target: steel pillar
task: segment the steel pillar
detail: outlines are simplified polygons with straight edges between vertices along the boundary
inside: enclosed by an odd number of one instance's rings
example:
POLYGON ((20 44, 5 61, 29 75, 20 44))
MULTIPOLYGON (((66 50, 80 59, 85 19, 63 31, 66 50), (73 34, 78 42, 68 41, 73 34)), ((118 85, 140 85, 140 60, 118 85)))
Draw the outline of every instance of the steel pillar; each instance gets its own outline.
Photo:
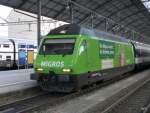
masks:
POLYGON ((69 6, 70 18, 72 25, 74 22, 74 15, 73 8, 73 4, 71 2, 71 0, 70 0, 68 4, 69 6))
POLYGON ((93 27, 93 17, 94 19, 92 12, 91 14, 91 27, 93 30, 94 25, 93 27))
POLYGON ((107 32, 108 26, 108 21, 106 17, 105 19, 105 32, 107 32))
POLYGON ((38 10, 37 15, 37 43, 39 47, 41 36, 41 0, 37 0, 37 12, 38 10))

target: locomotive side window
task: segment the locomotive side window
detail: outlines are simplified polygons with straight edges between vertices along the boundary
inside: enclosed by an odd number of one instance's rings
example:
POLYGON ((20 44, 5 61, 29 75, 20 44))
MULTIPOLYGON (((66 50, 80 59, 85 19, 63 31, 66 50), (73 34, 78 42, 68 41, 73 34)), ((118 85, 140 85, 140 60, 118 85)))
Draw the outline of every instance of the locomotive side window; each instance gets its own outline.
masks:
POLYGON ((51 55, 59 55, 63 54, 61 55, 68 54, 72 54, 74 49, 75 39, 49 39, 45 41, 42 45, 40 49, 40 53, 39 51, 40 54, 51 55))
POLYGON ((87 50, 87 43, 85 39, 82 43, 82 44, 85 50, 86 48, 87 50))
POLYGON ((80 53, 84 51, 86 51, 87 47, 87 43, 86 40, 83 40, 80 48, 80 53))

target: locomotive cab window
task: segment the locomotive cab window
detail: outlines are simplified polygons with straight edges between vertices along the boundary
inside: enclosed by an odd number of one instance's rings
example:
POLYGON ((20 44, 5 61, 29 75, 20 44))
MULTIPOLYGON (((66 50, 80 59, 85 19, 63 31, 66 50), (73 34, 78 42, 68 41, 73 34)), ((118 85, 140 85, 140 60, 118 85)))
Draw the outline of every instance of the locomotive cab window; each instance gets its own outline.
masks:
POLYGON ((74 47, 75 43, 75 39, 48 39, 44 41, 40 49, 40 53, 39 51, 40 54, 49 55, 62 55, 73 54, 74 47))
POLYGON ((87 44, 86 40, 83 40, 81 44, 80 50, 80 54, 81 53, 87 50, 87 44))
POLYGON ((87 44, 86 40, 83 40, 82 45, 84 48, 85 51, 87 48, 87 44))

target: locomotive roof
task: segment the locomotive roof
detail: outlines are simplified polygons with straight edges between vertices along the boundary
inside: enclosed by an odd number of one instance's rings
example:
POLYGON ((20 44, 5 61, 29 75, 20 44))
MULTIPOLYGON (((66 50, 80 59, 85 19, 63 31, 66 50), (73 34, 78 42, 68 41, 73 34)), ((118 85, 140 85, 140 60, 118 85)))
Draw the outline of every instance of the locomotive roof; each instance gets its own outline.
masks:
POLYGON ((61 26, 52 30, 47 34, 49 35, 53 34, 62 35, 60 34, 65 35, 69 35, 67 34, 72 35, 76 35, 78 34, 83 35, 87 35, 93 37, 99 37, 101 39, 106 39, 116 41, 125 42, 129 42, 129 40, 123 37, 119 36, 104 32, 105 31, 99 31, 95 29, 86 28, 86 27, 75 24, 67 24, 62 26, 61 26))

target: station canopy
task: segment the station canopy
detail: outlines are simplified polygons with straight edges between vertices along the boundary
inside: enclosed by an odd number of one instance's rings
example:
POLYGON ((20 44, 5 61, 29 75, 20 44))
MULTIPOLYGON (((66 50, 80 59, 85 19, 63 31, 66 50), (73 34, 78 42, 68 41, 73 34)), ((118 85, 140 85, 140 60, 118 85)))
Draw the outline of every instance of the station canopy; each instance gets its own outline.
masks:
MULTIPOLYGON (((138 39, 145 42, 149 41, 150 43, 150 14, 148 10, 143 4, 141 0, 41 0, 42 8, 41 12, 42 16, 44 16, 63 21, 70 23, 72 22, 83 25, 91 26, 94 28, 102 30, 106 30, 108 32, 112 32, 127 33, 130 35, 136 35, 137 31, 138 32, 143 36, 147 38, 143 38, 139 37, 138 39), (134 34, 133 31, 129 32, 129 29, 134 29, 134 34), (126 29, 123 28, 126 27, 126 29)), ((0 4, 8 6, 17 9, 37 14, 38 10, 37 9, 38 0, 0 0, 0 4)))

